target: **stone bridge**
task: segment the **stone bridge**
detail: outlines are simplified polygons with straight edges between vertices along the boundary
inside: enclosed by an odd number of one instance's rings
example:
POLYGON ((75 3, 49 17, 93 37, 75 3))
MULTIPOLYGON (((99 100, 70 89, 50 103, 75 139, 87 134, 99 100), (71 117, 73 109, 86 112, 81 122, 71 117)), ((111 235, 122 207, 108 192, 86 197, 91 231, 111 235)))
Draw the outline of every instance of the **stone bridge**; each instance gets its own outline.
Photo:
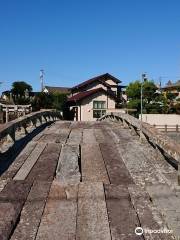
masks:
POLYGON ((0 129, 1 149, 0 158, 0 240, 76 240, 134 240, 139 239, 143 240, 179 239, 180 235, 180 194, 178 176, 179 153, 180 146, 164 135, 149 125, 140 123, 137 119, 125 114, 109 114, 96 122, 71 122, 59 120, 61 116, 56 112, 48 111, 41 111, 3 125, 0 129), (135 228, 139 234, 135 234, 135 228))

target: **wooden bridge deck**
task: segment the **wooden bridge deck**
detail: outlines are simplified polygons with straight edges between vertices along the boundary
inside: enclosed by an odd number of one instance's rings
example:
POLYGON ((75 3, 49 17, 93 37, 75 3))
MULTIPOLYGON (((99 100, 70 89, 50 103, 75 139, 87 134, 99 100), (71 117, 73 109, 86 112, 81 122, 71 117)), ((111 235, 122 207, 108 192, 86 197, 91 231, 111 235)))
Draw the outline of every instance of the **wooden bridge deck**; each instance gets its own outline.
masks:
POLYGON ((0 240, 10 239, 15 240, 99 240, 109 240, 164 239, 174 239, 173 235, 180 236, 180 214, 179 193, 175 187, 176 177, 176 170, 168 164, 162 156, 147 143, 140 143, 139 139, 121 125, 113 122, 67 122, 57 121, 33 138, 4 173, 0 177, 0 240), (156 233, 148 232, 147 229, 154 230, 162 229, 167 228, 173 233, 156 233), (141 227, 145 230, 142 236, 135 235, 135 227, 141 227))

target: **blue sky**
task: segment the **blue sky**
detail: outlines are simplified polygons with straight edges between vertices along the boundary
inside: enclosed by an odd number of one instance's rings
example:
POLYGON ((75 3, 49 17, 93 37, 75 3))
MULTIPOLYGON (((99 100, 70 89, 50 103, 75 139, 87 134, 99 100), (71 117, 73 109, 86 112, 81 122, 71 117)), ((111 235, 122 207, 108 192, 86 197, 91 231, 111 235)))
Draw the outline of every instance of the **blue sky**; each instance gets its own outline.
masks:
POLYGON ((141 73, 146 71, 151 79, 152 77, 156 82, 161 75, 164 84, 169 79, 175 80, 180 79, 180 0, 174 0, 75 0, 0 0, 0 80, 5 83, 0 87, 0 91, 10 88, 13 81, 21 80, 30 83, 35 91, 40 90, 39 71, 42 67, 45 71, 45 81, 46 85, 59 86, 72 86, 80 82, 97 75, 108 72, 121 79, 124 85, 131 81, 138 79, 141 73))

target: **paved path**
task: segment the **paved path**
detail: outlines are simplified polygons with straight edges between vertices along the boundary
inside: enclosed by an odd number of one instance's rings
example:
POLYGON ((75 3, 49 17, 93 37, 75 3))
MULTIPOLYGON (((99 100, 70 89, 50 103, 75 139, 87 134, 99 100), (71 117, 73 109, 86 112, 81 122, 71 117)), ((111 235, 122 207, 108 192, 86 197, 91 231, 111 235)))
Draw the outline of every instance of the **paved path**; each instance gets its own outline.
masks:
POLYGON ((180 236, 180 195, 176 186, 176 170, 170 166, 160 154, 147 143, 140 143, 138 136, 134 136, 130 131, 118 123, 112 122, 67 122, 57 121, 37 135, 27 145, 5 172, 0 177, 0 240, 10 239, 15 240, 102 240, 140 240, 176 239, 180 236), (142 235, 136 235, 134 230, 140 226, 144 231, 142 235), (166 230, 166 234, 160 231, 166 230), (151 232, 157 230, 160 232, 151 232))

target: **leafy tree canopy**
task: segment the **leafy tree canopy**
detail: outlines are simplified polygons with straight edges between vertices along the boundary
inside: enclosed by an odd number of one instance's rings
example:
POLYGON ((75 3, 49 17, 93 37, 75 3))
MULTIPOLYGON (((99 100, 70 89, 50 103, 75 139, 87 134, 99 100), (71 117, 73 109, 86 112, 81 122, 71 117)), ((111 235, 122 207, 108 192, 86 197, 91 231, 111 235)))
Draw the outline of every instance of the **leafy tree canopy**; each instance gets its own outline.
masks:
POLYGON ((23 96, 24 96, 26 91, 31 92, 32 90, 32 86, 27 83, 23 81, 15 81, 15 83, 14 81, 12 85, 12 89, 11 91, 13 95, 22 97, 23 96))
MULTIPOLYGON (((143 94, 143 98, 147 100, 147 102, 149 102, 153 99, 155 95, 157 96, 156 92, 157 88, 153 81, 145 81, 142 85, 143 94)), ((127 95, 129 99, 140 99, 141 95, 141 82, 137 80, 138 81, 133 82, 129 84, 126 90, 127 95)))
MULTIPOLYGON (((161 93, 157 91, 157 86, 153 83, 155 82, 151 81, 148 80, 142 83, 143 108, 143 112, 146 113, 160 113, 165 105, 166 105, 166 100, 162 93, 161 93)), ((126 90, 127 95, 129 100, 128 103, 127 107, 130 108, 136 109, 138 114, 140 113, 141 105, 140 99, 141 97, 141 82, 137 80, 137 81, 130 83, 126 90)))

